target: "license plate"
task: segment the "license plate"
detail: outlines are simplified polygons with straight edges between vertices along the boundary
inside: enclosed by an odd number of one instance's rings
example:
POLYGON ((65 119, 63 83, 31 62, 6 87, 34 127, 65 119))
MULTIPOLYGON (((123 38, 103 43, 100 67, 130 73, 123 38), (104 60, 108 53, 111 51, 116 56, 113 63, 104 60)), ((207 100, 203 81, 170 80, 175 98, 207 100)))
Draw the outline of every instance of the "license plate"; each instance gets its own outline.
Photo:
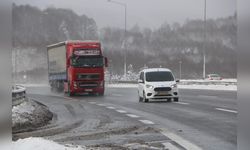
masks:
POLYGON ((86 92, 92 92, 94 90, 92 89, 85 89, 86 92))
POLYGON ((167 92, 158 92, 157 95, 166 95, 170 93, 167 92))

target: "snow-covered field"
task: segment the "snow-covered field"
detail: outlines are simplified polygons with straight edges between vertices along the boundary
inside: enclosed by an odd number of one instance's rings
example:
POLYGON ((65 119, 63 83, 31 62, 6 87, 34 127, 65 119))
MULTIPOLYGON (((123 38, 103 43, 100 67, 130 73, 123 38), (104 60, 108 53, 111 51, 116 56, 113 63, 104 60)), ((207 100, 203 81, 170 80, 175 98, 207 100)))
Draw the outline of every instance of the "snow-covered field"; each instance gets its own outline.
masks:
POLYGON ((20 139, 14 142, 12 142, 11 149, 12 150, 86 150, 86 148, 82 146, 65 145, 61 145, 52 141, 41 138, 37 138, 29 137, 31 138, 20 139))

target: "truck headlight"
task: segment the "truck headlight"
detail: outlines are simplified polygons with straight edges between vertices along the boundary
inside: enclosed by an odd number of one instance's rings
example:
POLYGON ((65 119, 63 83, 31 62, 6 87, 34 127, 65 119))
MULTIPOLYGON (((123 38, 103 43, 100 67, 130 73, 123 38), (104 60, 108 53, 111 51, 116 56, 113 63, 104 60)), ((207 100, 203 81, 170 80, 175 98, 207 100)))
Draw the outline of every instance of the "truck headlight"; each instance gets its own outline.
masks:
POLYGON ((155 87, 151 85, 146 85, 146 88, 153 89, 155 87))
POLYGON ((173 84, 172 86, 171 84, 171 88, 177 88, 177 84, 173 84))
POLYGON ((103 87, 104 83, 102 80, 99 85, 101 87, 103 87))
POLYGON ((73 85, 76 90, 77 87, 77 83, 75 82, 73 82, 73 85))

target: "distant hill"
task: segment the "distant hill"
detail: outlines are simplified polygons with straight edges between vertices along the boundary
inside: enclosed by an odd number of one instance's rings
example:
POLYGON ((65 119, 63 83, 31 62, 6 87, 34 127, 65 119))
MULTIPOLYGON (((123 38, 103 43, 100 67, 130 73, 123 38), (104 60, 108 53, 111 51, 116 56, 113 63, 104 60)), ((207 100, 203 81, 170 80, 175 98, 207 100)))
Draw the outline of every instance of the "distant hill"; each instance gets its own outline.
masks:
MULTIPOLYGON (((68 40, 100 40, 103 46, 105 55, 109 57, 110 63, 109 70, 115 74, 123 74, 123 60, 125 52, 124 47, 124 31, 123 27, 119 28, 114 28, 108 27, 99 29, 94 19, 90 18, 85 15, 80 16, 71 10, 67 9, 49 8, 42 10, 32 6, 26 5, 17 5, 13 4, 13 60, 13 64, 16 64, 17 72, 23 75, 25 74, 36 75, 42 74, 46 75, 47 64, 46 51, 46 45, 52 44, 58 42, 68 40), (39 71, 44 73, 36 73, 39 71)), ((182 25, 175 23, 173 24, 163 23, 161 27, 154 30, 147 28, 141 28, 137 25, 127 31, 127 37, 128 52, 127 53, 128 65, 132 65, 135 72, 138 72, 143 66, 156 67, 160 66, 169 68, 173 70, 177 77, 179 73, 179 62, 182 61, 182 77, 187 78, 198 78, 202 77, 202 69, 204 42, 204 24, 203 20, 188 20, 182 25)), ((205 49, 207 61, 207 73, 216 73, 220 74, 224 77, 236 77, 237 69, 237 63, 236 34, 237 30, 236 15, 225 18, 221 18, 207 21, 205 49)))
MULTIPOLYGON (((127 35, 128 51, 127 53, 128 63, 133 65, 135 70, 138 70, 145 65, 151 67, 159 67, 159 66, 171 68, 176 74, 179 74, 179 61, 182 61, 182 72, 184 78, 202 78, 202 72, 203 54, 204 46, 204 24, 203 20, 187 20, 185 24, 181 25, 177 23, 172 24, 164 23, 159 29, 153 30, 146 28, 141 28, 136 25, 128 31, 127 35)), ((208 20, 206 26, 206 31, 205 50, 207 62, 207 73, 218 73, 225 77, 236 77, 237 67, 237 57, 236 40, 237 26, 236 15, 230 17, 213 20, 208 20)), ((123 44, 124 36, 124 30, 111 28, 107 27, 108 28, 101 29, 101 33, 100 37, 103 42, 106 51, 113 63, 113 70, 122 73, 122 66, 124 54, 123 44)))

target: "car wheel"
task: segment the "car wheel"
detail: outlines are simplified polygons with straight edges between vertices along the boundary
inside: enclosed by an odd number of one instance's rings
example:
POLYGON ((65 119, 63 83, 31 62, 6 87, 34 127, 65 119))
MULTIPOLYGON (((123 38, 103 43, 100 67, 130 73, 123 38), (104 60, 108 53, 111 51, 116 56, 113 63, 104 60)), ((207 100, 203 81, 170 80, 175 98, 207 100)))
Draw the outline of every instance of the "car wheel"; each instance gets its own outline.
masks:
POLYGON ((143 93, 143 102, 147 103, 149 101, 146 97, 144 91, 143 93))
POLYGON ((142 102, 142 97, 138 96, 139 98, 139 102, 142 102))
POLYGON ((140 97, 139 90, 138 92, 138 98, 139 102, 142 102, 143 99, 144 98, 140 97))
POLYGON ((178 102, 179 100, 179 98, 174 98, 174 102, 178 102))

